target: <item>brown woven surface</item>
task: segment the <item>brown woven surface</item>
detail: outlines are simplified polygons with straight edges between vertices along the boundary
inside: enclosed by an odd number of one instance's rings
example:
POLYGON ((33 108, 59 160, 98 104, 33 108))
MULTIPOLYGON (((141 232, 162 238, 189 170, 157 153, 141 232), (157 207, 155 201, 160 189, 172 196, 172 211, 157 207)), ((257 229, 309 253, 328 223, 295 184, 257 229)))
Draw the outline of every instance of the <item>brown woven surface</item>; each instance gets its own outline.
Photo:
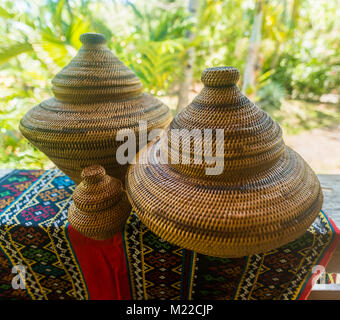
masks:
POLYGON ((122 187, 122 182, 105 174, 105 169, 97 164, 83 169, 82 176, 83 181, 78 185, 72 196, 73 200, 68 212, 68 219, 71 226, 87 237, 99 240, 103 240, 111 238, 116 233, 121 231, 131 210, 131 206, 128 201, 125 193, 122 187))
MULTIPOLYGON (((228 67, 206 69, 201 77, 205 86, 192 103, 171 122, 170 129, 187 129, 224 128, 224 154, 220 160, 224 160, 224 168, 222 174, 216 176, 204 174, 207 163, 193 164, 194 152, 192 147, 190 154, 172 148, 170 131, 168 131, 169 158, 171 152, 178 152, 184 159, 190 157, 190 164, 161 164, 157 150, 165 147, 159 140, 141 151, 139 158, 148 152, 149 164, 135 164, 130 167, 127 174, 127 189, 130 200, 141 220, 156 234, 166 240, 182 247, 212 256, 227 257, 238 257, 267 251, 282 246, 303 234, 316 218, 322 206, 323 197, 319 182, 313 171, 299 155, 284 144, 280 127, 263 111, 241 94, 236 84, 240 74, 237 69, 228 67)), ((213 150, 216 150, 216 140, 213 135, 213 150)))
POLYGON ((169 108, 160 101, 148 94, 142 93, 142 84, 132 71, 126 66, 107 48, 105 37, 101 34, 83 34, 80 38, 83 44, 77 55, 72 59, 70 63, 59 72, 52 81, 54 97, 44 101, 27 112, 20 123, 20 129, 24 136, 35 146, 44 153, 66 174, 78 184, 80 180, 80 174, 82 169, 93 164, 100 164, 105 167, 109 175, 123 180, 127 167, 119 165, 116 160, 116 151, 121 142, 115 142, 117 131, 126 128, 135 130, 138 142, 139 121, 148 121, 148 132, 155 128, 162 128, 168 125, 170 121, 169 108))

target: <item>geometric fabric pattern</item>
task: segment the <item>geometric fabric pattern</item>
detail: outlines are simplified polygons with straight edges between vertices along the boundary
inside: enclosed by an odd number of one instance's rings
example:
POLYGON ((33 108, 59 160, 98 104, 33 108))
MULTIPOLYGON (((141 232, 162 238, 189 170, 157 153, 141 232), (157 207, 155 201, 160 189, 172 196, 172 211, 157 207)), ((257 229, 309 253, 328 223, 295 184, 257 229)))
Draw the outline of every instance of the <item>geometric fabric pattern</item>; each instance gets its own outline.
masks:
POLYGON ((202 299, 253 300, 294 300, 306 295, 305 290, 310 290, 310 286, 306 286, 311 281, 313 267, 318 264, 330 246, 333 242, 336 234, 332 224, 324 213, 320 212, 319 216, 305 234, 299 238, 277 249, 261 254, 257 254, 240 258, 220 258, 199 254, 189 250, 182 249, 163 240, 150 231, 138 218, 135 213, 132 213, 125 227, 124 234, 124 239, 127 263, 129 272, 131 293, 133 299, 202 299))
POLYGON ((99 292, 101 297, 116 297, 120 299, 164 299, 168 300, 213 299, 258 300, 270 299, 279 300, 305 299, 311 290, 312 270, 317 264, 326 265, 340 237, 340 233, 322 210, 313 224, 303 236, 279 248, 265 253, 239 258, 218 258, 200 254, 174 245, 158 237, 144 225, 133 211, 122 231, 111 240, 99 241, 78 237, 82 242, 82 249, 76 242, 67 220, 67 211, 72 201, 71 196, 75 188, 74 182, 58 169, 48 170, 14 170, 0 180, 0 299, 26 300, 35 299, 91 299, 91 289, 94 296, 98 296, 98 283, 110 283, 111 292, 99 292), (14 289, 12 281, 21 265, 26 269, 24 274, 19 273, 24 281, 25 287, 14 289), (97 255, 96 262, 87 252, 86 242, 93 244, 92 250, 97 255), (120 267, 105 259, 105 255, 114 257, 114 252, 120 267), (123 277, 130 286, 124 291, 120 290, 123 277), (90 274, 91 267, 102 271, 90 274), (116 296, 112 291, 123 292, 116 296), (102 262, 98 266, 98 260, 101 256, 102 262))
POLYGON ((66 233, 67 221, 67 212, 72 193, 75 187, 73 182, 58 170, 40 171, 15 170, 0 180, 0 298, 17 299, 87 299, 88 295, 85 283, 66 233), (13 267, 23 266, 26 272, 22 276, 26 289, 12 289, 13 267))

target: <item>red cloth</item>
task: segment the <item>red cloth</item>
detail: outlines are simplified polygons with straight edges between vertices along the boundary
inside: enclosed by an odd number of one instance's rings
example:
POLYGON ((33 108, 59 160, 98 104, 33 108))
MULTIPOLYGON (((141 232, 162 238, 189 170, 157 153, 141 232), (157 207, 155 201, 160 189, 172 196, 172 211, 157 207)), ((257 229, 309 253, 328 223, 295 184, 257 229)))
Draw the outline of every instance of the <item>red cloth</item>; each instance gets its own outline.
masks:
POLYGON ((122 233, 118 233, 111 239, 103 241, 99 241, 87 238, 74 229, 69 225, 67 230, 69 238, 86 282, 91 300, 126 300, 131 299, 128 274, 126 264, 122 240, 122 233))
MULTIPOLYGON (((91 300, 131 300, 129 280, 122 238, 122 233, 118 233, 111 239, 103 241, 99 241, 88 238, 82 235, 68 224, 68 236, 78 261, 88 289, 91 300)), ((326 267, 331 258, 333 253, 340 241, 340 231, 332 220, 329 219, 335 231, 335 238, 325 252, 318 264, 321 266, 326 267)), ((313 284, 321 274, 313 274, 308 281, 298 300, 306 300, 311 292, 313 284)))

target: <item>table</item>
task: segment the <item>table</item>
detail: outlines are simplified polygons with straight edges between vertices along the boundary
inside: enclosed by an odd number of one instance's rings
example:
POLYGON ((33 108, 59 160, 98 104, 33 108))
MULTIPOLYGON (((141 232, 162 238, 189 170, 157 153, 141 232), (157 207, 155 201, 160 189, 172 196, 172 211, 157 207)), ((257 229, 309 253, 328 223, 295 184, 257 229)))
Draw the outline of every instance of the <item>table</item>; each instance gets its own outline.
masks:
MULTIPOLYGON (((334 221, 338 228, 340 228, 340 175, 330 174, 319 174, 318 177, 320 181, 322 188, 324 196, 324 201, 323 208, 327 213, 334 221)), ((336 284, 322 285, 316 284, 314 288, 309 297, 310 300, 317 299, 333 299, 340 300, 340 284, 336 284)), ((340 245, 338 245, 330 261, 326 267, 326 273, 332 273, 337 274, 337 278, 340 279, 340 245)))
MULTIPOLYGON (((311 271, 315 265, 326 266, 339 240, 340 233, 324 214, 320 213, 319 217, 305 235, 289 244, 267 253, 234 259, 224 259, 205 256, 172 245, 156 236, 142 224, 136 215, 132 213, 123 231, 107 241, 98 241, 85 238, 67 224, 67 212, 75 186, 72 181, 58 170, 42 171, 12 171, 2 179, 0 197, 0 298, 25 299, 146 299, 154 298, 175 299, 307 299, 315 276, 311 271), (11 282, 16 273, 12 267, 25 266, 25 288, 13 289, 11 282)), ((337 219, 336 204, 328 209, 334 211, 337 219)))

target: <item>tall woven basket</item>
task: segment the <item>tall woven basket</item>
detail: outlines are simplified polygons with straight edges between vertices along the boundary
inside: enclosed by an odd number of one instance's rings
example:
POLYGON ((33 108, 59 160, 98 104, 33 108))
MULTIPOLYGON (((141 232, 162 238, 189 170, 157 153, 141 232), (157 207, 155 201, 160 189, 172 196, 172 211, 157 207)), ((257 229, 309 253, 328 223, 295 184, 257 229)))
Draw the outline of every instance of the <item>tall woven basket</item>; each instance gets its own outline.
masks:
POLYGON ((139 129, 139 121, 146 121, 148 132, 155 128, 162 128, 168 125, 171 119, 168 107, 158 100, 150 95, 142 92, 142 84, 132 71, 119 60, 107 47, 105 37, 100 34, 89 33, 81 35, 80 39, 83 44, 78 53, 67 66, 58 73, 52 81, 54 97, 44 101, 27 112, 21 120, 19 128, 23 135, 35 146, 44 153, 66 174, 78 184, 81 180, 80 175, 83 168, 95 164, 103 165, 109 175, 124 180, 127 164, 123 165, 117 162, 116 150, 124 141, 116 141, 117 132, 122 129, 131 129, 136 135, 138 143, 139 129))
POLYGON ((143 223, 159 236, 173 244, 211 256, 224 257, 239 257, 267 251, 281 246, 301 236, 313 222, 321 209, 323 196, 318 179, 306 162, 295 152, 284 144, 280 126, 266 113, 249 100, 241 93, 236 84, 239 78, 239 71, 231 66, 205 69, 202 75, 204 87, 200 93, 171 123, 166 135, 142 150, 136 164, 130 167, 127 174, 127 191, 132 204, 143 223), (207 151, 210 144, 215 163, 205 158, 199 163, 201 149, 207 151), (212 169, 217 164, 222 164, 219 174, 207 174, 207 169, 212 169), (183 128, 202 137, 201 141, 193 134, 178 136, 183 128), (148 164, 140 163, 139 158, 147 156, 149 160, 148 164), (178 155, 179 161, 174 163, 172 159, 173 155, 178 155), (213 129, 210 137, 206 135, 207 129, 213 129), (218 136, 218 129, 223 129, 222 136, 218 136), (191 142, 188 149, 187 141, 191 142))

